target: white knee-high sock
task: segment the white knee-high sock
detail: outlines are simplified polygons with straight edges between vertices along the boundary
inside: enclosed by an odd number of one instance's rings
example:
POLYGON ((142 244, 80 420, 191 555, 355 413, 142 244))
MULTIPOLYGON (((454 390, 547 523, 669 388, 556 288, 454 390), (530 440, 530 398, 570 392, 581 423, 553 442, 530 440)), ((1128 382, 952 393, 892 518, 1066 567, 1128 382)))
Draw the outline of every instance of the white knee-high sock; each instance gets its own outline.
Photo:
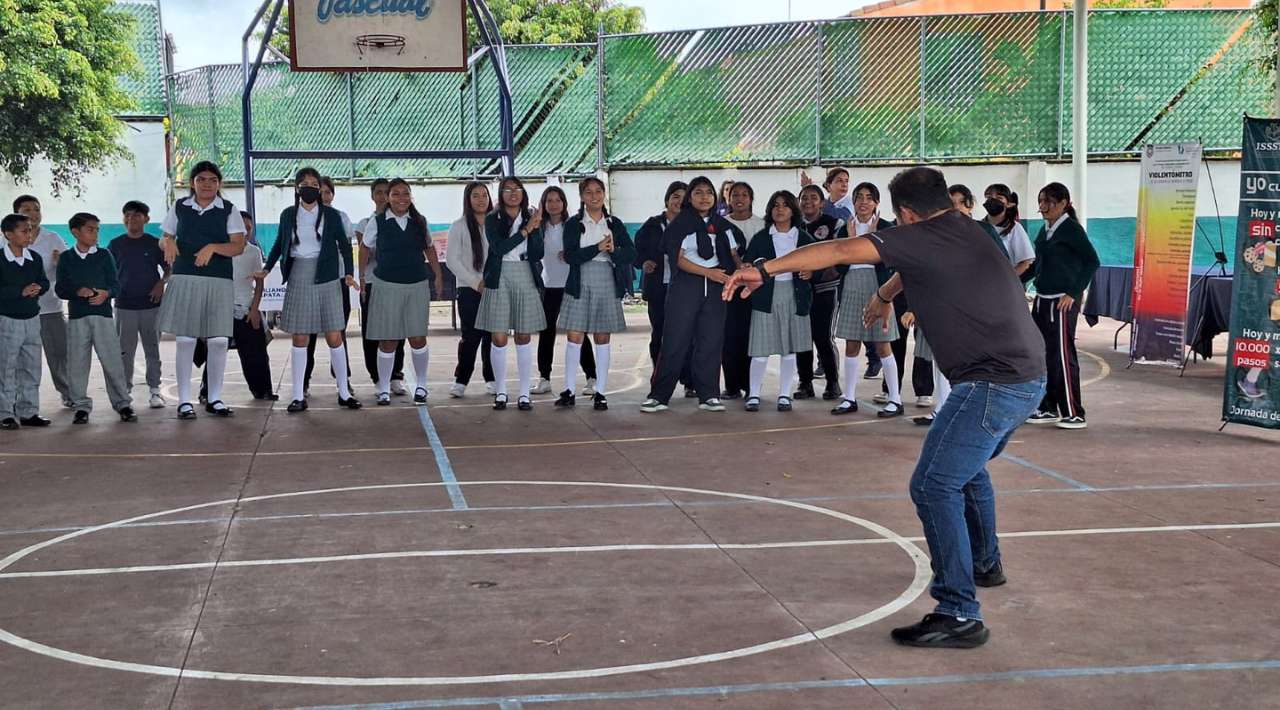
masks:
POLYGON ((852 401, 856 400, 856 385, 860 379, 861 361, 861 355, 857 356, 846 356, 844 367, 844 391, 843 398, 852 401))
POLYGON ((191 379, 193 368, 194 353, 198 339, 184 336, 176 336, 177 349, 175 367, 178 388, 179 404, 186 404, 191 402, 191 379))
POLYGON ((378 394, 389 394, 391 378, 394 370, 395 356, 395 352, 386 352, 379 349, 377 357, 378 387, 378 394))
POLYGON ((595 344, 594 350, 597 366, 597 374, 595 391, 604 396, 607 392, 611 354, 611 344, 595 344))
POLYGON ((206 367, 208 378, 208 402, 215 402, 221 400, 221 396, 224 380, 229 342, 228 337, 217 337, 207 339, 208 357, 206 367))
POLYGON ((345 345, 340 345, 336 347, 330 347, 330 353, 331 365, 335 376, 339 397, 344 400, 350 399, 351 395, 349 387, 349 374, 347 370, 346 351, 345 345))
POLYGON ((898 370, 896 361, 892 355, 881 357, 881 362, 884 381, 886 386, 889 401, 901 405, 900 383, 898 370))
POLYGON ((576 384, 578 372, 580 366, 582 347, 582 343, 574 343, 566 339, 564 368, 565 374, 565 387, 564 389, 572 393, 576 391, 576 384))
POLYGON ((491 365, 493 370, 495 381, 495 390, 496 394, 507 395, 507 354, 508 346, 499 346, 495 344, 491 346, 491 365))
POLYGON ((797 375, 797 358, 795 353, 782 356, 780 366, 780 396, 790 398, 793 393, 793 389, 797 375))
POLYGON ((297 401, 303 400, 305 396, 304 390, 305 370, 307 358, 307 347, 292 346, 291 350, 292 400, 297 401))
POLYGON ((951 387, 949 381, 941 372, 935 359, 933 366, 933 372, 934 392, 935 400, 934 413, 940 412, 951 392, 951 387))
POLYGON ((524 397, 528 397, 530 393, 531 383, 534 361, 534 348, 532 342, 529 343, 516 345, 516 353, 519 381, 519 386, 520 396, 524 397))
POLYGON ((421 349, 411 348, 411 357, 415 372, 416 384, 416 388, 427 391, 427 374, 429 359, 429 347, 424 345, 421 349))
POLYGON ((753 357, 750 364, 749 397, 759 397, 762 389, 763 380, 766 373, 769 357, 753 357))

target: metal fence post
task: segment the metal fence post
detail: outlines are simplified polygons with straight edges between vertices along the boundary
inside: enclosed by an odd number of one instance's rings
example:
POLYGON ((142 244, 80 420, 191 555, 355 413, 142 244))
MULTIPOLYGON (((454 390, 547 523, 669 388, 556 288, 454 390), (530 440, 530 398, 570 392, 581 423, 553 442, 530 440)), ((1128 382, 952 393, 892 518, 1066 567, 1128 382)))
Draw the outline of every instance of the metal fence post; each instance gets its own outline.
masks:
POLYGON ((815 86, 814 109, 815 113, 814 148, 814 165, 820 165, 822 153, 822 112, 824 104, 824 68, 827 64, 825 54, 825 42, 824 23, 815 23, 814 28, 817 34, 817 54, 819 61, 815 63, 815 86))
MULTIPOLYGON (((349 129, 349 146, 352 151, 357 149, 356 139, 355 116, 354 97, 353 74, 349 72, 345 74, 348 104, 349 109, 348 113, 349 129)), ((352 181, 356 178, 356 161, 353 157, 350 164, 350 177, 352 181)))
POLYGON ((596 173, 603 171, 606 157, 605 144, 605 37, 602 30, 597 35, 596 63, 597 73, 597 104, 596 117, 597 129, 596 150, 597 154, 596 167, 596 173))
POLYGON ((205 66, 204 71, 206 78, 210 131, 210 148, 212 152, 212 158, 216 159, 219 155, 218 146, 218 134, 213 82, 213 66, 205 66))
POLYGON ((1063 156, 1064 121, 1065 117, 1064 101, 1065 93, 1065 82, 1066 41, 1067 11, 1059 12, 1060 25, 1060 55, 1058 83, 1059 83, 1057 110, 1057 156, 1060 160, 1063 156))
POLYGON ((927 156, 926 144, 926 82, 925 78, 926 68, 926 42, 927 18, 921 15, 920 20, 919 53, 919 153, 921 160, 927 156))

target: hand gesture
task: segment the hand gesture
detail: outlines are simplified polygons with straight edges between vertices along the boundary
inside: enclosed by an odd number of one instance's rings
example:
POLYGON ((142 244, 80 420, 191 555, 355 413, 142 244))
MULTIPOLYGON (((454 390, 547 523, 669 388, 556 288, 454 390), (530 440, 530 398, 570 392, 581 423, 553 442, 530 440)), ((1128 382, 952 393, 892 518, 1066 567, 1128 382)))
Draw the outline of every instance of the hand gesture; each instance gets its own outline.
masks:
POLYGON ((1066 313, 1075 305, 1075 300, 1069 295, 1064 295, 1059 298, 1057 307, 1060 312, 1066 313))
POLYGON ((542 220, 542 212, 541 208, 536 208, 525 225, 525 229, 530 233, 539 228, 542 220))
POLYGON ((645 274, 651 274, 655 272, 657 267, 657 263, 652 260, 646 260, 642 265, 642 269, 645 274))
POLYGON ((891 322, 889 319, 892 317, 892 304, 884 302, 877 297, 873 297, 864 310, 863 317, 864 326, 869 328, 879 322, 883 322, 883 330, 887 331, 891 322))
POLYGON ((800 184, 803 188, 813 184, 812 180, 806 171, 802 170, 800 172, 800 184))
POLYGON ((812 277, 812 271, 801 271, 797 273, 798 277, 802 280, 809 281, 812 277))
POLYGON ((96 291, 93 289, 86 287, 82 287, 76 291, 76 296, 87 299, 91 298, 95 295, 96 291))
POLYGON ((208 265, 215 253, 213 245, 206 245, 199 250, 195 257, 195 265, 198 267, 204 267, 208 265))
MULTIPOLYGON (((344 284, 350 288, 356 288, 358 284, 357 283, 353 275, 346 275, 344 279, 344 284)), ((263 277, 265 279, 265 273, 263 277)))
POLYGON ((261 311, 257 309, 249 310, 249 312, 246 319, 254 330, 262 330, 262 316, 261 311))
POLYGON ((734 293, 739 287, 743 288, 743 296, 745 297, 751 292, 763 284, 763 278, 757 269, 751 268, 737 270, 724 281, 724 287, 722 295, 723 300, 728 301, 732 300, 734 293))
POLYGON ((261 281, 266 279, 268 275, 268 272, 264 270, 260 270, 253 273, 252 276, 253 279, 261 281))
POLYGON ((168 265, 173 265, 179 252, 177 243, 175 238, 166 235, 161 241, 161 245, 165 261, 168 265))
POLYGON ((41 287, 36 283, 32 283, 25 287, 22 292, 22 296, 28 298, 34 298, 39 296, 41 292, 41 287))
POLYGON ((165 286, 164 281, 158 281, 152 289, 149 295, 149 298, 152 303, 157 304, 161 302, 165 286))
POLYGON ((916 320, 913 312, 908 311, 901 315, 900 322, 904 328, 912 328, 915 324, 916 320))
POLYGON ((102 305, 109 297, 109 292, 105 290, 94 290, 94 295, 89 299, 89 303, 94 306, 102 305))
POLYGON ((601 251, 608 253, 613 253, 615 250, 614 239, 611 233, 600 243, 601 251))

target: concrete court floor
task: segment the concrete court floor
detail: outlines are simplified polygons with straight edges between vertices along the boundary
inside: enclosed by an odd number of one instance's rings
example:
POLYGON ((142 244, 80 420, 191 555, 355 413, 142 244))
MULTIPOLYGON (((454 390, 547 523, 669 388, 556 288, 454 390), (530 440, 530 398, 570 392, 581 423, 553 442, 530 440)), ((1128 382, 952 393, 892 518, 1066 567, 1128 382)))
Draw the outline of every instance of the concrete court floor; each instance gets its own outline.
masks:
MULTIPOLYGON (((234 419, 178 422, 173 405, 125 426, 109 415, 94 367, 99 410, 88 427, 73 427, 47 381, 42 391, 52 428, 0 434, 0 599, 0 708, 604 708, 610 710, 686 708, 1280 708, 1280 477, 1274 459, 1280 435, 1237 425, 1217 434, 1222 358, 1193 365, 1184 377, 1158 367, 1126 370, 1106 325, 1080 329, 1090 429, 1078 433, 1026 426, 990 469, 997 486, 1008 586, 981 591, 991 643, 973 652, 897 648, 887 632, 931 610, 921 532, 905 487, 924 431, 902 419, 877 422, 869 405, 856 417, 833 419, 822 402, 798 402, 795 412, 701 414, 688 399, 657 417, 638 413, 649 371, 643 315, 615 340, 612 410, 555 411, 543 394, 532 413, 493 411, 476 383, 465 400, 446 398, 457 338, 438 311, 432 333, 431 406, 421 411, 399 397, 391 407, 338 411, 322 348, 310 412, 297 416, 249 399, 232 354, 227 399, 238 411, 234 419)), ((272 343, 273 370, 287 383, 288 342, 280 336, 272 343)), ((358 349, 353 356, 357 394, 373 405, 358 349)), ((171 342, 164 342, 165 375, 172 393, 171 342)), ((858 395, 868 404, 879 383, 860 382, 858 395)), ((772 372, 764 387, 768 404, 778 386, 772 372)))

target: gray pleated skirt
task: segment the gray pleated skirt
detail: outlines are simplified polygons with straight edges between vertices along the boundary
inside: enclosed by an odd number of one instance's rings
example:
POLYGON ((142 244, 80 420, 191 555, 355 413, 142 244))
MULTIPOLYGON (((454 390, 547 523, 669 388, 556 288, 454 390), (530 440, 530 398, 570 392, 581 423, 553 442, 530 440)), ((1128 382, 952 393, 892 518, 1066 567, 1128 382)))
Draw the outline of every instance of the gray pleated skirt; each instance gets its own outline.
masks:
POLYGON ((810 317, 796 315, 794 287, 788 280, 774 283, 771 312, 766 313, 752 309, 748 352, 751 357, 765 357, 773 355, 784 355, 812 350, 813 344, 810 317))
POLYGON ((558 324, 563 330, 588 333, 613 333, 625 331, 626 325, 621 300, 616 294, 613 264, 594 260, 581 265, 580 298, 566 295, 558 324))
POLYGON ((529 334, 540 332, 546 328, 545 312, 528 261, 504 261, 501 265, 501 279, 497 288, 483 290, 475 327, 479 330, 501 333, 510 332, 529 334))
POLYGON ((346 323, 343 317, 341 291, 346 285, 339 280, 316 285, 315 276, 318 258, 295 258, 291 261, 290 274, 280 320, 281 329, 291 334, 315 334, 345 330, 346 323))
POLYGON ((428 332, 430 308, 430 279, 415 283, 403 284, 380 280, 371 292, 368 317, 365 329, 365 338, 369 340, 397 340, 427 336, 428 332))
POLYGON ((234 292, 232 280, 215 277, 188 275, 172 275, 164 293, 158 316, 158 330, 177 336, 200 338, 231 337, 234 323, 234 292))
POLYGON ((869 328, 863 325, 863 313, 867 305, 872 299, 879 285, 874 268, 850 268, 844 278, 834 336, 844 339, 865 342, 890 342, 897 339, 899 334, 896 318, 899 314, 895 313, 888 330, 884 330, 882 324, 878 323, 869 328))
POLYGON ((933 353, 923 333, 917 325, 915 329, 915 347, 914 356, 926 360, 933 361, 933 353))

